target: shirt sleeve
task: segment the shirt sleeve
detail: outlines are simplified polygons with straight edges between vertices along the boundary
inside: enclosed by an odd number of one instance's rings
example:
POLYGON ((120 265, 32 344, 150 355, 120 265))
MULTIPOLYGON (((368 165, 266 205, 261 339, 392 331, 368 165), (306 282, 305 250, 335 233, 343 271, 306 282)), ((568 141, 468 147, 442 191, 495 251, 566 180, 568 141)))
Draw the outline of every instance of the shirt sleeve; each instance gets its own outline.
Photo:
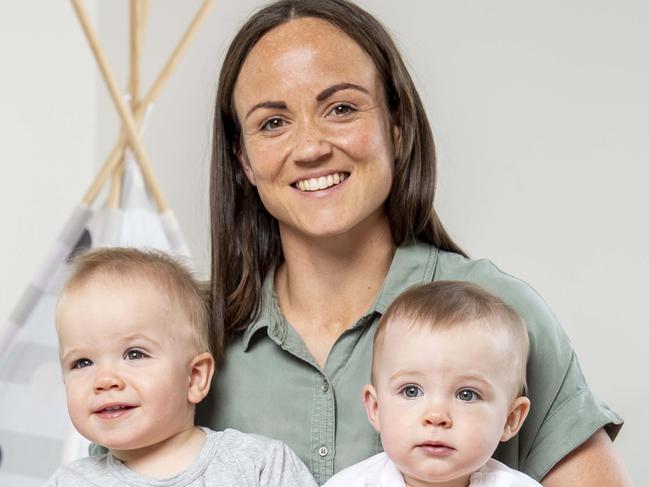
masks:
POLYGON ((536 479, 542 479, 562 458, 582 444, 598 430, 603 427, 612 439, 616 437, 623 423, 621 418, 600 401, 587 385, 580 367, 577 357, 573 351, 560 388, 554 400, 547 411, 530 447, 528 456, 524 461, 522 470, 536 479))
POLYGON ((76 472, 74 468, 70 468, 70 464, 58 468, 55 472, 41 487, 86 487, 90 485, 96 485, 85 478, 77 472, 76 472))
POLYGON ((287 445, 280 441, 270 441, 265 456, 265 464, 260 474, 260 480, 259 485, 262 487, 284 486, 289 487, 317 487, 318 485, 312 475, 304 464, 297 456, 287 445))

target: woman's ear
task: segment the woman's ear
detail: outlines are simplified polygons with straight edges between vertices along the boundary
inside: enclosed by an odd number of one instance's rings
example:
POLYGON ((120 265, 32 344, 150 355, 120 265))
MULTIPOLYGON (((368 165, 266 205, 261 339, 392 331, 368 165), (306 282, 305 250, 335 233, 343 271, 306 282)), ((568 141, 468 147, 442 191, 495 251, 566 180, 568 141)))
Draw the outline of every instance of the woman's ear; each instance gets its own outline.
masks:
POLYGON ((252 185, 256 187, 256 182, 255 177, 253 172, 247 155, 244 147, 240 144, 238 148, 235 153, 236 156, 247 178, 252 185))
POLYGON ((190 363, 190 371, 188 393, 188 399, 190 403, 197 404, 208 394, 215 368, 215 363, 212 354, 208 352, 204 352, 195 356, 190 363))
POLYGON ((392 139, 394 151, 394 157, 397 161, 401 157, 402 153, 402 149, 401 130, 397 125, 392 125, 392 139))
POLYGON ((362 392, 363 400, 367 416, 370 423, 376 431, 380 433, 380 429, 379 414, 376 390, 371 384, 366 384, 363 388, 362 392))
POLYGON ((509 411, 500 441, 505 442, 514 436, 520 429, 530 410, 530 401, 527 397, 521 396, 515 399, 512 404, 509 411))

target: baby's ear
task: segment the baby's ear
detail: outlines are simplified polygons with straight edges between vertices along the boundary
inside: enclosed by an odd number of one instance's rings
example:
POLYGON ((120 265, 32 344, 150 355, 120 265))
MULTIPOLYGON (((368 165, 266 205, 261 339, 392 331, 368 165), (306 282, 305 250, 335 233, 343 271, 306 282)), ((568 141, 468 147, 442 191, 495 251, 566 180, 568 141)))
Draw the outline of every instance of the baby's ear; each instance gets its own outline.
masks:
POLYGON ((366 384, 363 388, 362 392, 363 400, 367 416, 370 423, 376 431, 380 433, 380 427, 378 406, 376 390, 371 384, 366 384))
POLYGON ((209 391, 215 367, 214 359, 211 353, 207 352, 203 352, 195 356, 190 363, 190 371, 188 393, 188 399, 190 403, 197 404, 202 401, 209 391))
POLYGON ((514 400, 510 408, 500 441, 505 442, 514 436, 520 429, 530 410, 530 401, 527 397, 521 396, 514 400))

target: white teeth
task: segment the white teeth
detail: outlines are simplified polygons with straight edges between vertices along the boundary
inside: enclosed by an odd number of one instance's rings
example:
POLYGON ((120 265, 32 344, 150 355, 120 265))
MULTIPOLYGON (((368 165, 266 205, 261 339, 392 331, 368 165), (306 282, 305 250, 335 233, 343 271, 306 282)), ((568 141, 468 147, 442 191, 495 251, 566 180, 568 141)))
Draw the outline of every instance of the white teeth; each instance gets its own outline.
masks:
POLYGON ((328 188, 338 184, 346 179, 346 175, 343 173, 335 173, 327 176, 324 176, 317 178, 306 179, 298 181, 295 185, 300 191, 315 191, 328 188))

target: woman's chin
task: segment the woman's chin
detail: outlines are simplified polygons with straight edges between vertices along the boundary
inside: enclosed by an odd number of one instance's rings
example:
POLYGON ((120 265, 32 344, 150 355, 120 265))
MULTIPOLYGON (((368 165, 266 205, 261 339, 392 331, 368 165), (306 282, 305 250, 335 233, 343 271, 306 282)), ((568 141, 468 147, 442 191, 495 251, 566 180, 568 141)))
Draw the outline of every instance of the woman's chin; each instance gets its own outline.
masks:
POLYGON ((333 243, 337 241, 348 241, 348 244, 360 244, 369 239, 378 231, 389 230, 390 224, 387 216, 381 208, 365 216, 359 215, 351 215, 347 212, 331 211, 312 212, 308 215, 295 218, 290 222, 279 222, 279 227, 282 240, 286 239, 313 240, 322 240, 323 244, 328 240, 333 243))

